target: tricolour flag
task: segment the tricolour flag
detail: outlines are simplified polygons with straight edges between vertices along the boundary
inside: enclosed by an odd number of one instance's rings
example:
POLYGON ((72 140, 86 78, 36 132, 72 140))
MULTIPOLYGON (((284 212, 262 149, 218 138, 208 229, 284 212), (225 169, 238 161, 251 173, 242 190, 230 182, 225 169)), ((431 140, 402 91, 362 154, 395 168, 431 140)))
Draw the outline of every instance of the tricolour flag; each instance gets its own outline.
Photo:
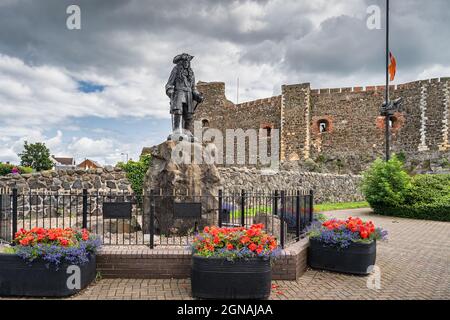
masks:
POLYGON ((397 66, 396 64, 396 60, 393 54, 390 51, 389 55, 390 59, 390 63, 388 68, 390 77, 390 81, 394 81, 396 73, 397 66))

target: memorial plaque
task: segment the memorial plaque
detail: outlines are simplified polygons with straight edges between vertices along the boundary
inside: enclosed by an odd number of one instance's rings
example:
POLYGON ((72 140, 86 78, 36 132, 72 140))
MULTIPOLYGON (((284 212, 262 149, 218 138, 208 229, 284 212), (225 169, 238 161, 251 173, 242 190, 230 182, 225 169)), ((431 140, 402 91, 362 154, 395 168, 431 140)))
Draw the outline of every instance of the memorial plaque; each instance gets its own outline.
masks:
POLYGON ((174 218, 187 218, 200 219, 202 214, 202 204, 200 203, 176 203, 175 201, 174 206, 174 218))
POLYGON ((103 203, 103 217, 106 219, 131 219, 132 215, 132 203, 128 202, 107 202, 103 203))
POLYGON ((10 196, 8 195, 0 195, 0 239, 8 242, 12 241, 12 222, 10 196))

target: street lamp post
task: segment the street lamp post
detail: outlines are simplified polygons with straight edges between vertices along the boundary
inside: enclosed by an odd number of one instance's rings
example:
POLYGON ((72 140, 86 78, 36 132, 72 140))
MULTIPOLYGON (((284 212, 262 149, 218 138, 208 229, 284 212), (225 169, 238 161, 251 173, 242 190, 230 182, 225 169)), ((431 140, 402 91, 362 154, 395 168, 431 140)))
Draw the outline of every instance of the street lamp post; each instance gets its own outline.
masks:
MULTIPOLYGON (((390 51, 389 44, 389 7, 390 1, 386 0, 386 81, 385 98, 385 102, 387 109, 390 105, 389 100, 389 55, 390 51)), ((386 112, 385 125, 385 137, 386 157, 386 161, 390 161, 390 116, 391 118, 390 112, 386 112)))
POLYGON ((389 41, 389 5, 390 1, 386 0, 386 80, 385 97, 385 101, 381 108, 381 115, 385 117, 385 143, 386 151, 385 149, 386 157, 386 161, 390 161, 390 133, 391 127, 390 123, 392 116, 394 116, 395 112, 401 111, 402 101, 402 97, 390 102, 389 73, 390 54, 389 41))

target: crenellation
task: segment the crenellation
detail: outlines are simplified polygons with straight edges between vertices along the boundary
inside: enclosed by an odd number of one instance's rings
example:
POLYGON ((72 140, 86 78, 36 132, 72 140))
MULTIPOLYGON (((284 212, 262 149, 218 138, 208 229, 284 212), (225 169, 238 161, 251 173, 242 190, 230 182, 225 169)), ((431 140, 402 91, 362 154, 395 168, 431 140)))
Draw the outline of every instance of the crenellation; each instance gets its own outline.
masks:
MULTIPOLYGON (((238 128, 247 129, 258 129, 267 124, 273 124, 273 129, 280 129, 280 160, 286 162, 302 162, 306 159, 340 163, 344 163, 357 173, 364 169, 377 157, 383 157, 385 150, 384 118, 380 116, 380 108, 385 98, 385 86, 360 86, 336 88, 324 88, 312 89, 309 83, 282 85, 282 95, 243 103, 235 105, 224 97, 224 85, 212 85, 213 92, 205 94, 205 103, 199 107, 200 111, 196 117, 210 120, 210 126, 221 130, 238 128), (320 133, 318 122, 328 120, 329 130, 320 133), (233 107, 232 111, 227 106, 233 107)), ((412 162, 424 163, 444 157, 450 159, 449 134, 449 92, 450 78, 443 77, 390 86, 390 99, 403 97, 402 112, 394 114, 391 144, 392 152, 404 152, 412 162)), ((208 84, 203 84, 203 88, 207 88, 208 84)))

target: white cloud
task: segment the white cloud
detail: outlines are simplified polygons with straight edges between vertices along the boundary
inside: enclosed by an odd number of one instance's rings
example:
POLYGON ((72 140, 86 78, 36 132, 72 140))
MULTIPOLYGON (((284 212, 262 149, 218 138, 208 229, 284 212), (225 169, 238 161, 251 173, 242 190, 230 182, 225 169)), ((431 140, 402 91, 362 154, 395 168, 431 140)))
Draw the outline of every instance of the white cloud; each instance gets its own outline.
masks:
POLYGON ((71 151, 74 156, 78 158, 89 158, 100 157, 106 154, 110 154, 115 152, 115 143, 110 139, 105 138, 97 140, 86 137, 79 138, 81 139, 76 139, 68 146, 68 150, 71 151))
MULTIPOLYGON (((282 84, 308 82, 315 88, 382 84, 384 77, 383 67, 376 64, 379 59, 383 65, 383 53, 378 53, 375 43, 384 46, 384 42, 366 31, 364 18, 368 4, 381 4, 381 0, 300 1, 295 0, 239 1, 178 1, 155 0, 145 6, 137 1, 83 1, 82 9, 88 22, 80 33, 68 33, 64 27, 58 28, 57 13, 64 10, 64 2, 2 0, 0 6, 0 128, 0 160, 17 158, 25 140, 32 142, 45 141, 54 154, 81 157, 90 157, 103 163, 113 163, 124 158, 119 153, 127 152, 135 159, 144 144, 159 143, 168 133, 150 126, 148 132, 135 133, 135 139, 123 138, 118 134, 114 137, 101 127, 85 130, 82 118, 120 119, 124 117, 168 119, 169 100, 164 93, 164 86, 172 67, 172 57, 179 53, 188 52, 196 56, 193 63, 197 81, 225 81, 227 98, 236 101, 236 80, 240 78, 240 102, 271 96, 279 93, 282 84), (107 86, 104 91, 87 94, 79 92, 77 79, 107 86), (80 139, 70 140, 75 133, 80 139)), ((392 40, 399 67, 396 83, 449 75, 447 23, 448 1, 435 0, 432 5, 418 0, 403 0, 392 4, 393 20, 392 40)))
POLYGON ((56 124, 66 119, 86 116, 109 117, 129 116, 142 117, 146 116, 167 117, 166 113, 162 109, 163 92, 149 96, 149 85, 156 82, 149 73, 143 74, 129 72, 122 78, 122 82, 108 85, 103 92, 85 93, 79 91, 77 82, 73 77, 73 73, 61 68, 46 66, 30 66, 18 59, 0 54, 0 110, 2 114, 2 121, 13 125, 31 125, 56 124))
POLYGON ((19 159, 18 155, 10 148, 4 147, 0 147, 0 162, 7 162, 14 163, 18 163, 19 159))

